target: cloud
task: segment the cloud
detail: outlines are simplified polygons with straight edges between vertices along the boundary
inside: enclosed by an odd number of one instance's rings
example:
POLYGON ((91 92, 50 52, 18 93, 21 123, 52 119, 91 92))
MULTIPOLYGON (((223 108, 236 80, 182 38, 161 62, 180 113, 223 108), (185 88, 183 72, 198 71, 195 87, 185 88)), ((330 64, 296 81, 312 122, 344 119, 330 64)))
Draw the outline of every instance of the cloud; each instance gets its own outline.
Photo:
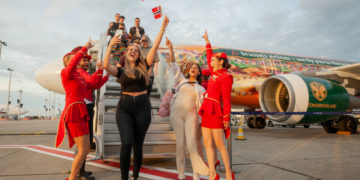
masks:
POLYGON ((77 6, 81 0, 54 0, 52 4, 45 10, 45 14, 44 14, 46 18, 50 18, 49 19, 60 15, 66 11, 77 6))

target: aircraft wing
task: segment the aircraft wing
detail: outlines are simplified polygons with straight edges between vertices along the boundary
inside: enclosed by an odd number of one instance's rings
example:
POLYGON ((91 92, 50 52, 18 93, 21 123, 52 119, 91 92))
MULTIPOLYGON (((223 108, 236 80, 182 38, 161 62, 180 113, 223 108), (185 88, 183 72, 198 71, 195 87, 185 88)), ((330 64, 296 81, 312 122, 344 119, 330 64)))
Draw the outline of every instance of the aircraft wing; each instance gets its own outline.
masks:
POLYGON ((332 80, 339 82, 341 85, 345 87, 349 94, 357 96, 360 95, 360 63, 355 63, 357 64, 353 64, 342 66, 331 68, 321 71, 312 71, 296 72, 299 74, 307 76, 316 77, 332 80))

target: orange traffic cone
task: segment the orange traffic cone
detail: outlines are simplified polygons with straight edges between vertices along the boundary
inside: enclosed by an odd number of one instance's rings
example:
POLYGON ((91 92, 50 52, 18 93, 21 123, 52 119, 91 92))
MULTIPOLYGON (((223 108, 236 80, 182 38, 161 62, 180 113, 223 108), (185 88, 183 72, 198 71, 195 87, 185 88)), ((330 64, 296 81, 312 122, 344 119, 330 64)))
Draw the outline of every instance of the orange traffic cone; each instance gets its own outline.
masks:
POLYGON ((236 139, 237 140, 246 140, 246 137, 245 139, 242 127, 242 121, 240 121, 240 123, 238 127, 238 135, 236 139))

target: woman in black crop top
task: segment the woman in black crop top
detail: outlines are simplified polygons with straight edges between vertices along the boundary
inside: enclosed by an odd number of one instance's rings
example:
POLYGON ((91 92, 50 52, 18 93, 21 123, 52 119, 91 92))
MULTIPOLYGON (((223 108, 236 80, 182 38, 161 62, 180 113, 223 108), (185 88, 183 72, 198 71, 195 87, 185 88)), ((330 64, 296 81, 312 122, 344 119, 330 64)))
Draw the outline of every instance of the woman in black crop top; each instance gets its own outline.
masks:
POLYGON ((163 20, 161 29, 155 39, 154 44, 148 53, 145 60, 143 59, 140 53, 140 49, 138 45, 132 45, 128 46, 125 52, 125 60, 126 62, 124 67, 118 68, 109 64, 110 55, 111 51, 111 47, 121 41, 118 36, 114 36, 109 43, 106 54, 104 58, 104 69, 110 73, 110 74, 119 78, 122 90, 122 94, 117 106, 116 113, 116 120, 120 135, 121 140, 120 165, 122 179, 128 179, 131 155, 131 149, 133 148, 134 152, 133 169, 133 179, 137 179, 138 177, 142 162, 143 152, 143 144, 146 133, 151 121, 151 108, 149 96, 147 94, 147 86, 149 82, 148 70, 151 66, 155 58, 157 49, 161 41, 166 28, 169 22, 169 18, 165 16, 163 20))

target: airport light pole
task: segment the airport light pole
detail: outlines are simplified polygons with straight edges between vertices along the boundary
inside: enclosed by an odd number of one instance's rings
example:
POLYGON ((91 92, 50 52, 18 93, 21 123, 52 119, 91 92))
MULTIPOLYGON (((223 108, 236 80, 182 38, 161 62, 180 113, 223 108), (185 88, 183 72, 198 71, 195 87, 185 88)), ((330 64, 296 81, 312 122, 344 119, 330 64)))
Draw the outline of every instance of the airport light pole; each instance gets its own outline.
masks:
POLYGON ((2 45, 7 46, 7 43, 0 40, 0 63, 1 61, 1 53, 2 45))
POLYGON ((53 104, 52 109, 52 118, 50 119, 55 119, 55 114, 56 108, 55 110, 56 106, 55 104, 56 102, 56 93, 54 92, 53 104))
POLYGON ((7 100, 6 113, 6 119, 8 119, 9 105, 10 98, 10 94, 11 80, 13 69, 9 68, 7 69, 10 73, 10 77, 9 81, 8 94, 7 100))
POLYGON ((49 95, 47 107, 48 109, 47 108, 48 112, 47 110, 47 115, 49 118, 50 120, 51 118, 51 110, 50 112, 51 108, 51 92, 49 89, 49 95))
POLYGON ((44 112, 44 121, 46 118, 47 108, 46 104, 47 106, 47 98, 45 98, 44 112))
POLYGON ((20 96, 18 106, 19 104, 18 115, 18 120, 20 120, 20 110, 22 107, 21 101, 22 97, 23 90, 21 88, 19 91, 20 96))

